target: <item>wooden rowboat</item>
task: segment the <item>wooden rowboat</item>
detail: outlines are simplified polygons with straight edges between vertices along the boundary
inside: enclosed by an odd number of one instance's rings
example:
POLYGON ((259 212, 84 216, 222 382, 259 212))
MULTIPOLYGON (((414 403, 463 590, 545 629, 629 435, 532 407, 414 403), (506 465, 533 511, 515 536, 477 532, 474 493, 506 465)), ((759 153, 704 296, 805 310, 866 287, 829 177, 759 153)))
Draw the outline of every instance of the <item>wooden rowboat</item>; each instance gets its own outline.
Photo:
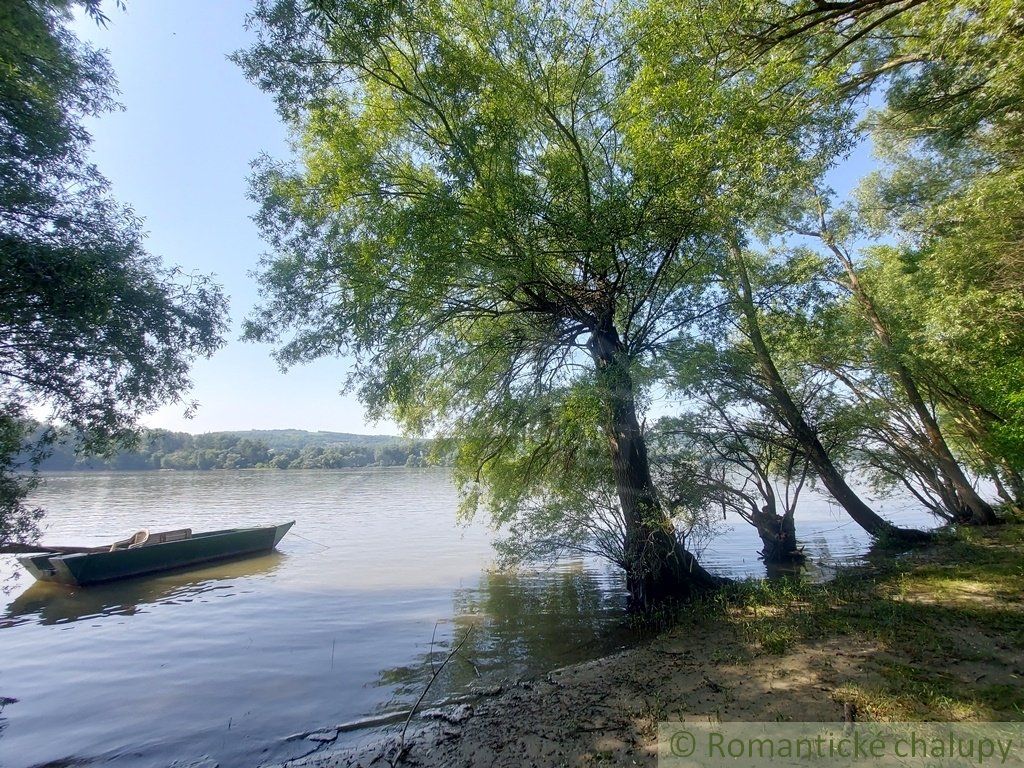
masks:
POLYGON ((281 525, 230 529, 198 533, 185 529, 155 533, 141 531, 129 538, 105 547, 83 548, 53 548, 59 550, 27 555, 18 558, 21 563, 38 580, 81 586, 140 576, 168 570, 192 567, 215 561, 254 555, 272 551, 295 523, 291 521, 281 525))

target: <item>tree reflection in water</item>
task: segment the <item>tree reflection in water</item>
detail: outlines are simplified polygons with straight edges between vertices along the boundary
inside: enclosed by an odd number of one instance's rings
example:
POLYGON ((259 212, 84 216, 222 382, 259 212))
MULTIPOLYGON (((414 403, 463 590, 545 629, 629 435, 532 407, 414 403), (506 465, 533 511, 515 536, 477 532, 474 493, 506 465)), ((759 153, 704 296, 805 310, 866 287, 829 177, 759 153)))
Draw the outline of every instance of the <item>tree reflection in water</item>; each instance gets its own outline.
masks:
POLYGON ((458 589, 453 594, 453 620, 438 625, 432 643, 430 637, 423 638, 413 664, 381 670, 377 685, 394 687, 392 698, 381 710, 411 706, 431 680, 434 671, 469 632, 469 639, 438 675, 424 701, 426 706, 478 687, 485 688, 506 683, 541 671, 597 657, 635 639, 637 633, 624 622, 627 594, 620 574, 589 568, 578 562, 535 572, 486 572, 475 587, 458 589))

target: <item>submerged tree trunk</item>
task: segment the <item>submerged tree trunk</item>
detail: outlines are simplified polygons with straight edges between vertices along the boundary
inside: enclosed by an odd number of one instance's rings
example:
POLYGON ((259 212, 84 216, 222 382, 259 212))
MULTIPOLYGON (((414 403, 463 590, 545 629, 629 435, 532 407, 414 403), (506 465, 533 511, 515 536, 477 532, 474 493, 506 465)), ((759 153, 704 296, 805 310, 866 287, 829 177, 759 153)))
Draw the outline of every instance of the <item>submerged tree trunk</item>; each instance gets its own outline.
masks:
POLYGON ((846 482, 812 427, 806 421, 801 410, 793 400, 762 336, 748 273, 739 248, 733 250, 739 280, 741 309, 747 324, 749 338, 759 365, 782 418, 804 450, 808 460, 829 492, 857 524, 873 536, 907 542, 928 540, 930 535, 922 531, 897 527, 874 512, 846 482))
POLYGON ((661 507, 651 474, 646 444, 636 413, 634 390, 628 356, 614 327, 593 332, 589 345, 603 391, 606 410, 604 429, 606 435, 625 526, 625 566, 629 591, 635 606, 647 607, 667 598, 684 596, 718 586, 723 581, 705 571, 680 541, 672 523, 661 507))
POLYGON ((805 557, 797 542, 794 517, 791 511, 781 515, 765 506, 750 518, 762 542, 761 556, 765 563, 783 563, 802 562, 805 557))
POLYGON ((907 399, 923 428, 925 438, 942 475, 955 490, 957 502, 950 510, 963 522, 979 525, 993 524, 999 521, 990 504, 979 495, 963 471, 948 445, 935 416, 929 408, 910 370, 899 358, 892 337, 877 310, 873 301, 860 282, 850 258, 834 243, 826 237, 825 242, 840 262, 847 276, 850 291, 861 306, 877 340, 890 354, 889 364, 907 399))
POLYGON ((742 495, 747 504, 747 509, 737 508, 743 518, 753 526, 762 542, 761 558, 767 564, 796 564, 804 561, 805 557, 797 542, 794 517, 795 511, 795 501, 791 504, 787 503, 783 514, 778 513, 778 498, 772 486, 766 467, 763 473, 759 467, 756 471, 760 479, 759 487, 765 504, 759 506, 754 496, 742 495))

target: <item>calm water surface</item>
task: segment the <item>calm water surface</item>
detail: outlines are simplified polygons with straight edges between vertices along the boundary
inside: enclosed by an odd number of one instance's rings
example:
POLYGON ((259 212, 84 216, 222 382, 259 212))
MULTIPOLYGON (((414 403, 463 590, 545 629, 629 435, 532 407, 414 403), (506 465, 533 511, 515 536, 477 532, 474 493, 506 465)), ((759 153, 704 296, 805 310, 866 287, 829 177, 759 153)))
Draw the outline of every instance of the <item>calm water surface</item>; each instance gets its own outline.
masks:
MULTIPOLYGON (((44 541, 56 544, 103 544, 142 528, 203 530, 296 520, 295 527, 274 554, 191 571, 82 589, 32 583, 27 575, 12 583, 17 564, 10 556, 0 556, 0 576, 9 588, 0 598, 0 702, 0 765, 10 768, 58 765, 170 766, 208 757, 227 768, 286 758, 308 748, 309 742, 284 740, 289 734, 368 719, 368 726, 343 734, 342 741, 373 737, 372 722, 413 703, 450 647, 473 628, 468 642, 431 688, 429 700, 442 700, 476 686, 487 686, 600 655, 635 639, 621 620, 626 597, 620 575, 592 562, 568 561, 549 568, 511 574, 492 571, 491 535, 484 525, 457 526, 455 491, 444 469, 371 469, 351 471, 86 473, 50 475, 34 501, 49 510, 44 541)), ((864 554, 866 538, 821 500, 802 508, 797 527, 821 574, 864 554)), ((703 556, 714 571, 735 576, 764 575, 755 534, 747 524, 726 522, 703 556)), ((893 503, 882 509, 902 525, 928 522, 908 504, 893 503)))

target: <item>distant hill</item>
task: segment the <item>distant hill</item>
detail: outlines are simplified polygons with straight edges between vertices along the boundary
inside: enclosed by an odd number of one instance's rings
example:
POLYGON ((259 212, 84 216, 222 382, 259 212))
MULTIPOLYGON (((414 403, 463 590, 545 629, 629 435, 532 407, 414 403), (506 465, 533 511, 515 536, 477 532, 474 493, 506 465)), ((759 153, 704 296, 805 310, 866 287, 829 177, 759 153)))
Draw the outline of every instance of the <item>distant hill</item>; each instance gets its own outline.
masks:
POLYGON ((373 466, 421 466, 437 462, 431 457, 431 441, 407 439, 397 436, 283 429, 213 432, 193 435, 188 433, 163 430, 149 430, 144 433, 136 449, 105 457, 77 455, 71 442, 55 444, 52 454, 41 463, 40 469, 54 471, 83 470, 142 470, 163 469, 186 470, 243 469, 337 469, 373 466))
POLYGON ((216 438, 222 436, 228 436, 262 442, 269 448, 275 450, 301 449, 307 446, 315 446, 324 447, 341 445, 360 446, 373 446, 401 444, 408 441, 405 437, 386 435, 367 435, 341 432, 319 431, 310 431, 294 429, 276 429, 272 430, 255 430, 212 432, 193 436, 216 438))

